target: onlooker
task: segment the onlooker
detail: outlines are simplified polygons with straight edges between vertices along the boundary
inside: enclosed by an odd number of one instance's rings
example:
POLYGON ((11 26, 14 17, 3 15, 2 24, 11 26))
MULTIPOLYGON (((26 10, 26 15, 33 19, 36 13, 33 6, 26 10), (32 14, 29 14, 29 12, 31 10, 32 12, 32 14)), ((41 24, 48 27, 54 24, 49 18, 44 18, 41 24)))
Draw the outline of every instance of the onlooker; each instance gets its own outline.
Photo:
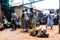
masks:
POLYGON ((27 32, 28 32, 29 28, 29 19, 27 11, 27 8, 24 13, 24 31, 27 32))
POLYGON ((16 25, 17 19, 17 17, 15 12, 13 12, 12 15, 11 22, 12 30, 16 30, 16 26, 18 25, 16 25))
POLYGON ((50 14, 49 13, 47 20, 47 24, 46 29, 48 25, 49 26, 52 28, 50 29, 52 29, 54 22, 53 23, 54 17, 54 16, 50 14))
POLYGON ((29 16, 28 18, 27 14, 25 14, 25 32, 28 32, 29 27, 28 23, 29 25, 28 21, 29 23, 29 16))
POLYGON ((1 17, 3 18, 3 24, 4 28, 8 28, 8 21, 5 16, 1 17))

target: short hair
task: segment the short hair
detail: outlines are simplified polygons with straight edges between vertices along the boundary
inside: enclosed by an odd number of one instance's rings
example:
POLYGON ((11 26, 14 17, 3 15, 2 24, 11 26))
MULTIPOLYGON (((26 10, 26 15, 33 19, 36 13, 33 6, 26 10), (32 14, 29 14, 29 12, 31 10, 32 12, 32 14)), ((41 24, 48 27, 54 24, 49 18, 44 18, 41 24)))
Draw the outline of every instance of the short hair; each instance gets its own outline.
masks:
POLYGON ((24 10, 27 11, 27 9, 24 10))

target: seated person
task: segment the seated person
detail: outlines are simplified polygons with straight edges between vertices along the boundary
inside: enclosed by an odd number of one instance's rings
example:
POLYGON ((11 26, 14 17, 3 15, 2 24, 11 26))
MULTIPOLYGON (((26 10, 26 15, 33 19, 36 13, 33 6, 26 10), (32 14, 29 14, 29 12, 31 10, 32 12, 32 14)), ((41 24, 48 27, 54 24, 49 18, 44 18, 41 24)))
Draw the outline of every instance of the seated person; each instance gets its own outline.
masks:
POLYGON ((6 29, 7 28, 10 26, 10 21, 9 23, 7 19, 3 19, 3 25, 6 29))
POLYGON ((37 27, 31 31, 30 35, 40 37, 48 37, 50 35, 45 33, 47 32, 47 31, 45 27, 40 28, 42 27, 37 27))

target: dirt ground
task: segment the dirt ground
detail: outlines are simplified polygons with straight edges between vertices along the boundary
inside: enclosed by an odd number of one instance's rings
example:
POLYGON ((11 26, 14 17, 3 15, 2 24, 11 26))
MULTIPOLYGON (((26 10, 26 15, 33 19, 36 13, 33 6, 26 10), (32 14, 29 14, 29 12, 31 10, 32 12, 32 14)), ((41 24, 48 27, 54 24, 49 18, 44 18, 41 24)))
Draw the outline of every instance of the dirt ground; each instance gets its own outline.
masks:
MULTIPOLYGON (((53 28, 53 30, 50 30, 50 28, 48 26, 47 33, 49 33, 49 38, 41 38, 30 36, 29 33, 25 33, 21 31, 24 31, 22 29, 18 29, 15 31, 11 31, 10 32, 11 28, 3 30, 4 31, 0 31, 0 40, 60 40, 60 34, 58 34, 58 25, 55 25, 53 28)), ((40 25, 43 26, 47 26, 45 25, 40 25)))

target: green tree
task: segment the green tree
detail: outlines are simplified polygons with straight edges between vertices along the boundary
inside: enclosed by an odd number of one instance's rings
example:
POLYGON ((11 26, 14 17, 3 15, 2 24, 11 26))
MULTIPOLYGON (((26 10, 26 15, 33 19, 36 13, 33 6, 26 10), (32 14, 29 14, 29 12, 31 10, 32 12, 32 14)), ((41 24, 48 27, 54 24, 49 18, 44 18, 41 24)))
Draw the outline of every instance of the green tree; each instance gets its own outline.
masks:
POLYGON ((5 15, 9 22, 10 20, 11 22, 11 13, 12 11, 10 10, 14 10, 10 7, 9 2, 9 0, 2 0, 2 8, 1 8, 3 11, 5 15))
POLYGON ((9 3, 11 7, 11 4, 15 1, 13 0, 9 0, 9 3))

